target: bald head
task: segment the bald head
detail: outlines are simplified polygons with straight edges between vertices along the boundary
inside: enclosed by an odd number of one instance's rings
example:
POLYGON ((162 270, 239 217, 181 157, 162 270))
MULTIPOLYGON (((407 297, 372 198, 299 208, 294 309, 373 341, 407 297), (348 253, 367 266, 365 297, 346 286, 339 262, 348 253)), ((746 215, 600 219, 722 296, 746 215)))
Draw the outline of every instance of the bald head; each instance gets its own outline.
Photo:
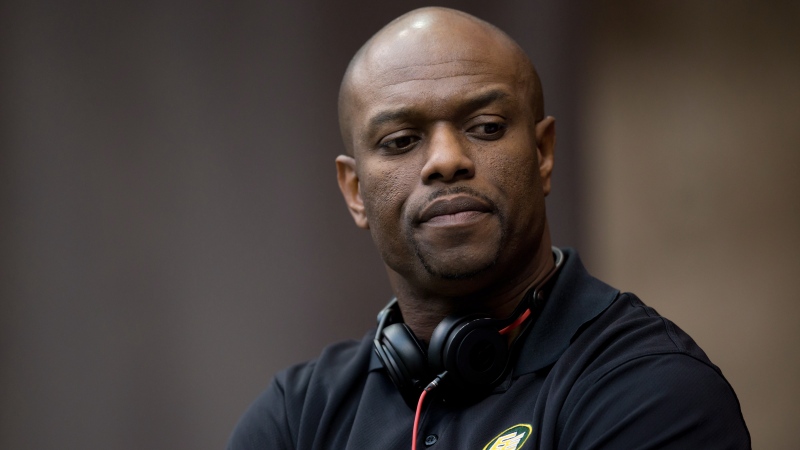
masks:
MULTIPOLYGON (((510 283, 523 291, 552 265, 544 198, 549 193, 555 138, 554 118, 543 118, 541 89, 535 70, 519 46, 499 29, 464 13, 444 8, 426 8, 413 11, 390 23, 370 39, 353 58, 342 83, 339 106, 342 135, 349 155, 340 155, 336 161, 339 186, 357 226, 369 230, 384 261, 400 304, 414 298, 436 297, 450 301, 486 301, 488 291, 496 290, 501 304, 510 283)), ((423 301, 418 306, 424 309, 431 302, 423 301)), ((423 335, 427 325, 420 324, 423 335)))
MULTIPOLYGON (((539 78, 532 64, 521 48, 506 34, 496 27, 471 15, 451 9, 436 7, 429 7, 411 11, 389 23, 368 40, 358 51, 350 62, 342 82, 339 95, 339 118, 341 132, 348 154, 353 154, 354 142, 354 113, 364 108, 372 95, 386 95, 376 90, 397 79, 406 82, 416 79, 420 80, 433 75, 432 69, 448 66, 448 75, 456 76, 504 69, 513 72, 518 90, 517 95, 524 96, 532 111, 536 122, 544 117, 543 98, 539 78)), ((437 70, 435 76, 441 76, 442 70, 437 70)))

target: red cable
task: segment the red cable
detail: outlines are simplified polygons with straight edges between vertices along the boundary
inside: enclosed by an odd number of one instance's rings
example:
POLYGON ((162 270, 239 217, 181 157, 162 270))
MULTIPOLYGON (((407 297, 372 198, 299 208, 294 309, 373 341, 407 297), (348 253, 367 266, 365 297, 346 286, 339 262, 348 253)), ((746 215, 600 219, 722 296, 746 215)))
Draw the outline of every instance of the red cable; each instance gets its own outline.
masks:
POLYGON ((422 407, 424 399, 428 392, 436 388, 442 380, 448 373, 445 371, 435 377, 424 389, 420 396, 417 407, 412 433, 412 450, 416 450, 417 437, 418 433, 419 421, 421 415, 422 407))
MULTIPOLYGON (((424 400, 428 392, 438 386, 438 384, 445 373, 442 373, 433 380, 422 392, 419 399, 415 415, 412 433, 412 450, 416 450, 417 446, 418 430, 421 413, 424 400)), ((528 308, 513 322, 499 331, 499 334, 504 335, 516 328, 526 320, 532 311, 528 308)))
POLYGON ((513 322, 509 325, 500 330, 499 329, 499 334, 504 335, 516 328, 523 322, 528 318, 531 313, 530 307, 513 322))
POLYGON ((425 389, 421 394, 418 403, 414 421, 412 437, 412 450, 416 450, 417 439, 418 435, 418 426, 423 404, 424 399, 429 390, 425 389))

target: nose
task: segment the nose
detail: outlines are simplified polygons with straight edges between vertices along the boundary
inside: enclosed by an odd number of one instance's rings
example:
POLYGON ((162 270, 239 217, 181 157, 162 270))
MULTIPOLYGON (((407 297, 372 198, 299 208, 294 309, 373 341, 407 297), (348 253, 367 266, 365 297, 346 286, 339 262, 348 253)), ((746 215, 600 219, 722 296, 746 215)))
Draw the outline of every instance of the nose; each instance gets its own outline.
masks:
POLYGON ((434 129, 430 137, 428 145, 427 159, 421 174, 423 182, 427 183, 435 181, 450 182, 474 177, 474 164, 468 152, 462 137, 458 131, 447 125, 442 125, 434 129))

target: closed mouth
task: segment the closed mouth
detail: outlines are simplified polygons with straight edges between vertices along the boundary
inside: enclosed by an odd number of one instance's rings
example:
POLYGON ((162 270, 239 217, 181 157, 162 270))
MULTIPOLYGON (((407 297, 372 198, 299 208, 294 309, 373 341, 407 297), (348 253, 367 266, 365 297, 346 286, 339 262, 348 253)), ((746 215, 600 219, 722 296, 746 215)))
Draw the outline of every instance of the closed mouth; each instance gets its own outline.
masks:
POLYGON ((419 223, 443 221, 444 216, 459 216, 465 218, 471 217, 479 213, 488 213, 492 212, 492 206, 482 199, 468 195, 458 195, 441 197, 428 205, 421 212, 417 221, 419 223))

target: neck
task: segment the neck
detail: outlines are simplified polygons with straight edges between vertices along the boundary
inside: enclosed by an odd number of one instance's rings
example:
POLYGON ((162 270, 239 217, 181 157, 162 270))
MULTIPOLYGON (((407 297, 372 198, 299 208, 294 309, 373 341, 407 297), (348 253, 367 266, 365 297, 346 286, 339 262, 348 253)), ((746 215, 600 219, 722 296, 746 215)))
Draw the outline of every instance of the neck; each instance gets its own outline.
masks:
POLYGON ((544 239, 547 245, 541 245, 532 258, 523 264, 523 269, 514 276, 508 277, 496 277, 495 281, 484 286, 478 286, 470 292, 453 295, 447 291, 429 291, 412 286, 396 273, 390 271, 390 280, 402 312, 404 321, 411 329, 419 340, 429 342, 434 329, 446 316, 457 313, 479 312, 495 318, 509 317, 528 291, 542 283, 555 266, 549 239, 544 239))

